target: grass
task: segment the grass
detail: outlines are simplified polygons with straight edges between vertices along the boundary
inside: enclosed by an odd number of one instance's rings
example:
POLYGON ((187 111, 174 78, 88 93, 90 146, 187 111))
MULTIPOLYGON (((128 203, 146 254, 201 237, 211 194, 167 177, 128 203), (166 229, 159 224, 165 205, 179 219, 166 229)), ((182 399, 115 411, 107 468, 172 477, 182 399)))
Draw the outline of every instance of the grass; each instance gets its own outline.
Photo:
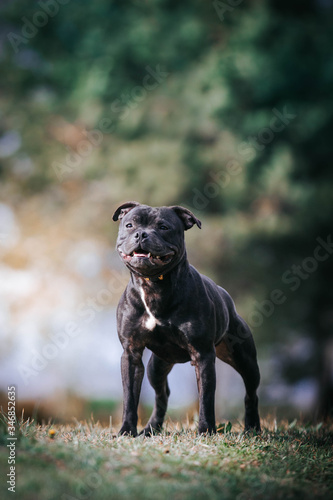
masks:
MULTIPOLYGON (((76 422, 72 425, 37 425, 33 422, 20 420, 17 431, 16 474, 16 496, 22 500, 82 500, 91 498, 96 500, 131 499, 143 500, 222 499, 239 500, 254 499, 327 499, 333 497, 333 434, 331 425, 307 426, 295 421, 290 424, 282 422, 278 427, 274 421, 264 421, 264 430, 260 436, 245 436, 237 424, 221 425, 219 433, 215 436, 199 435, 191 427, 179 428, 169 422, 161 435, 148 438, 117 437, 112 430, 93 422, 76 422)), ((7 463, 8 455, 5 415, 3 413, 0 437, 0 499, 14 498, 12 493, 7 490, 6 477, 9 467, 7 463)))

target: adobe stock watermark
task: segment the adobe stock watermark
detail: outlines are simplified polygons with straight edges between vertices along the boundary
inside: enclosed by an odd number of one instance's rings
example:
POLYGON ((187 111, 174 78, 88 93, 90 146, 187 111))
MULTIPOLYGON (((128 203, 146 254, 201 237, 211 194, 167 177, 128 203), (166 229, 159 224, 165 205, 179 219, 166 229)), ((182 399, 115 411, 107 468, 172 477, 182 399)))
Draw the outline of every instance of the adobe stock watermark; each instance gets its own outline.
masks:
MULTIPOLYGON (((260 302, 256 302, 253 311, 247 316, 246 321, 250 328, 260 327, 266 319, 273 315, 277 307, 285 303, 288 297, 288 293, 297 291, 300 287, 302 283, 310 278, 312 274, 316 272, 321 262, 326 261, 333 253, 333 245, 332 236, 330 233, 325 240, 321 237, 316 238, 317 245, 314 249, 312 255, 305 257, 300 264, 294 264, 282 274, 281 281, 284 285, 288 285, 288 289, 286 292, 279 288, 274 289, 270 292, 269 297, 260 302)), ((241 344, 251 335, 249 331, 241 325, 238 329, 237 336, 229 333, 225 336, 228 347, 232 354, 235 344, 241 344)))
POLYGON ((12 32, 8 33, 7 37, 15 53, 18 53, 22 45, 26 45, 38 34, 39 30, 47 25, 50 19, 57 15, 61 6, 68 4, 70 0, 41 0, 36 3, 40 8, 40 10, 36 10, 31 19, 29 19, 25 16, 21 17, 22 22, 21 33, 19 34, 12 32))
MULTIPOLYGON (((75 150, 70 150, 63 162, 53 161, 52 166, 59 181, 62 181, 80 167, 84 159, 90 155, 94 149, 100 147, 104 139, 105 134, 110 134, 115 130, 116 126, 115 120, 104 117, 99 122, 97 128, 90 131, 84 131, 85 138, 78 142, 75 150)), ((110 108, 112 113, 116 116, 116 122, 125 120, 133 109, 137 108, 142 101, 146 98, 148 94, 158 86, 171 74, 161 69, 160 65, 157 65, 155 69, 148 65, 144 68, 147 72, 142 81, 143 84, 133 87, 129 93, 122 93, 119 98, 115 99, 111 104, 110 108)))
POLYGON ((17 422, 16 417, 16 405, 17 389, 15 385, 7 387, 8 402, 7 415, 7 427, 8 435, 7 439, 8 457, 7 461, 9 468, 7 475, 8 492, 16 493, 16 446, 17 442, 16 429, 17 422))
MULTIPOLYGON (((244 157, 246 161, 251 161, 269 145, 273 141, 277 134, 282 132, 297 116, 289 112, 285 105, 281 113, 276 107, 272 109, 272 117, 267 127, 261 128, 257 134, 253 136, 248 136, 247 141, 244 141, 238 145, 237 150, 238 154, 244 157)), ((242 164, 237 159, 232 159, 227 162, 225 168, 215 172, 210 172, 209 176, 211 180, 207 182, 201 190, 197 188, 191 189, 194 194, 192 200, 192 206, 197 210, 204 210, 209 205, 210 201, 218 196, 229 184, 234 177, 240 174, 243 170, 242 164)))
POLYGON ((75 496, 64 493, 61 496, 61 500, 84 500, 88 498, 93 498, 94 496, 95 490, 99 488, 103 483, 103 478, 97 470, 94 470, 85 475, 83 479, 78 479, 75 488, 74 494, 75 496))
POLYGON ((245 1, 243 0, 228 0, 224 1, 214 0, 212 4, 219 18, 222 23, 225 19, 225 14, 228 13, 232 12, 245 1))
MULTIPOLYGON (((284 285, 288 285, 288 292, 296 292, 300 287, 302 283, 310 278, 312 274, 316 272, 321 262, 326 261, 333 253, 333 245, 332 236, 330 233, 325 240, 321 237, 317 237, 315 241, 319 244, 314 249, 313 254, 304 258, 300 264, 294 264, 281 275, 281 280, 284 285)), ((255 310, 250 314, 248 319, 251 327, 256 327, 261 326, 265 318, 271 317, 275 310, 275 307, 284 303, 287 299, 287 294, 282 290, 278 288, 271 291, 269 298, 255 305, 255 310)))
POLYGON ((88 324, 94 321, 98 313, 109 307, 112 301, 117 294, 124 289, 125 285, 128 281, 128 271, 124 269, 118 272, 113 271, 113 278, 107 283, 107 288, 103 288, 93 297, 89 297, 77 307, 76 313, 80 320, 71 320, 66 323, 63 330, 49 335, 49 341, 45 343, 41 349, 32 349, 29 364, 19 364, 17 369, 25 386, 29 385, 31 378, 37 376, 48 366, 49 362, 53 360, 63 351, 67 348, 73 338, 78 337, 82 332, 81 324, 88 324))

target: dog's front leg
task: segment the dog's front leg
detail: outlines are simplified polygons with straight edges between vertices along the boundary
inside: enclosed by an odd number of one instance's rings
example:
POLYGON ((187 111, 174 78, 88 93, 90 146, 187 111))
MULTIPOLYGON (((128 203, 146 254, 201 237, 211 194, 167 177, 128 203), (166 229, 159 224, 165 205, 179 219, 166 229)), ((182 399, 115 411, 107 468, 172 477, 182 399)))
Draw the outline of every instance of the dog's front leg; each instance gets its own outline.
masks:
POLYGON ((144 366, 142 362, 142 354, 143 350, 136 350, 128 348, 125 348, 121 360, 121 369, 124 401, 123 402, 123 422, 119 434, 123 434, 137 436, 137 426, 138 416, 137 412, 142 382, 144 374, 144 366))
POLYGON ((199 396, 199 424, 198 429, 199 433, 205 433, 207 432, 211 434, 216 432, 215 417, 215 392, 216 386, 215 355, 215 351, 203 353, 195 352, 191 355, 192 360, 191 364, 195 365, 199 396))

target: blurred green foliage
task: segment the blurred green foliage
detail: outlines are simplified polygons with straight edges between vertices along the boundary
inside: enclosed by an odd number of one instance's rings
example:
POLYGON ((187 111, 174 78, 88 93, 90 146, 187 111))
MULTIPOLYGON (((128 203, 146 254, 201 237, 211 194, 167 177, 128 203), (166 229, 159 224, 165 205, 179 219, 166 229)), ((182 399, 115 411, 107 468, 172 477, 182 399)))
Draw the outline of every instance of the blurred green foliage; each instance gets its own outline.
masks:
POLYGON ((333 2, 329 0, 227 2, 152 0, 147 2, 116 0, 52 2, 18 2, 3 2, 1 9, 1 93, 0 138, 15 132, 22 142, 16 150, 1 159, 2 184, 17 199, 42 193, 54 196, 54 187, 65 189, 69 182, 86 183, 101 180, 110 194, 110 206, 131 197, 148 204, 184 203, 205 220, 205 236, 190 234, 194 263, 213 276, 236 297, 243 315, 254 318, 253 311, 257 311, 255 330, 260 346, 271 345, 286 359, 285 374, 291 379, 316 376, 322 389, 320 413, 329 412, 327 401, 333 400, 332 383, 327 371, 327 353, 333 325, 332 286, 333 258, 305 266, 313 271, 304 271, 304 259, 312 257, 319 237, 326 241, 332 230, 333 210, 333 174, 331 162, 333 111, 332 88, 333 2), (66 155, 76 153, 75 132, 102 131, 102 142, 83 158, 78 167, 68 169, 63 179, 57 177, 53 162, 64 164, 66 155), (34 35, 19 42, 12 34, 23 36, 27 21, 34 23, 43 3, 58 9, 34 35), (312 339, 313 350, 307 360, 288 357, 288 347, 299 338, 312 339), (272 290, 280 289, 287 300, 270 308, 272 290), (295 264, 302 267, 298 290, 292 290, 291 277, 296 278, 295 264), (148 90, 144 85, 152 70, 163 77, 148 80, 159 84, 148 90), (102 129, 103 120, 109 120, 107 132, 102 129))

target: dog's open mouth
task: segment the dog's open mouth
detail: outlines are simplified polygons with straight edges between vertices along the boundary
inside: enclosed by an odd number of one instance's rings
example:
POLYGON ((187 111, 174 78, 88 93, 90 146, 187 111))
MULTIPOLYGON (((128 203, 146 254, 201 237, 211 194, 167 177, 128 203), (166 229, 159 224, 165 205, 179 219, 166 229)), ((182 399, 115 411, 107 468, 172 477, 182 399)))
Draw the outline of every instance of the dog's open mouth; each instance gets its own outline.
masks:
POLYGON ((131 262, 133 258, 134 259, 147 259, 151 261, 152 262, 164 264, 169 263, 173 256, 174 256, 174 252, 169 253, 164 255, 155 255, 150 252, 141 249, 137 249, 130 254, 126 254, 122 251, 121 254, 122 258, 127 262, 131 262))

